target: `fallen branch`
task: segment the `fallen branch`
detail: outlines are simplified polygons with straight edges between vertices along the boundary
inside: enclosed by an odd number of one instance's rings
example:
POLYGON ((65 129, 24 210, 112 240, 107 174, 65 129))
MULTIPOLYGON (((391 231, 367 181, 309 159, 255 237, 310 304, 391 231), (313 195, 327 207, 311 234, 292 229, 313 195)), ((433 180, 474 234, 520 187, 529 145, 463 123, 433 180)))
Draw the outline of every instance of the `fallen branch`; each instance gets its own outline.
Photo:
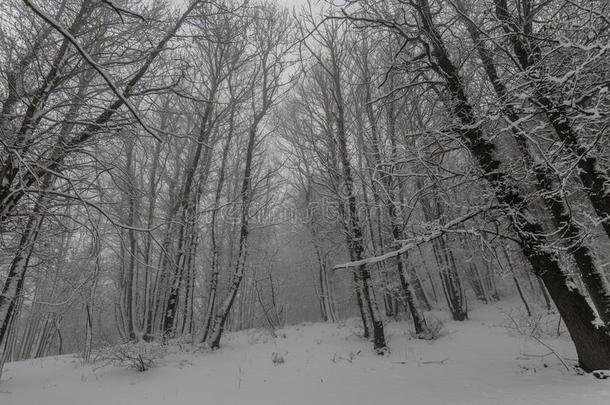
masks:
POLYGON ((532 336, 533 338, 548 349, 549 349, 552 354, 561 362, 568 372, 570 371, 570 369, 563 359, 557 353, 554 349, 545 343, 535 336, 532 336))

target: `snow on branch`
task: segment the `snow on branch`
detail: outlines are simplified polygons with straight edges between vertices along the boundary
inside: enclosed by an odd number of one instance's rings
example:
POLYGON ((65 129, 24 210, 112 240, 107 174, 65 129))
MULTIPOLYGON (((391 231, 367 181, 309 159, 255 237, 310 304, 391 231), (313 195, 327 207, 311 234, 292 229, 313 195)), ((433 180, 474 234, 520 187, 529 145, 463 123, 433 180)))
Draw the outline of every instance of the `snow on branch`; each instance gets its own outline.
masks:
POLYGON ((31 0, 24 0, 24 3, 36 14, 49 24, 72 44, 81 56, 85 59, 88 64, 96 70, 108 85, 112 91, 127 107, 132 114, 145 131, 154 137, 157 141, 162 142, 161 138, 157 134, 152 131, 140 116, 133 105, 129 101, 126 95, 121 92, 118 87, 104 70, 82 47, 71 33, 67 30, 56 20, 52 17, 46 14, 32 3, 31 0))
POLYGON ((485 212, 492 208, 491 206, 486 206, 466 214, 450 221, 441 228, 433 231, 425 235, 407 240, 405 244, 399 249, 384 254, 346 263, 335 265, 332 270, 347 269, 353 267, 357 267, 365 265, 369 265, 384 261, 404 253, 420 245, 431 241, 443 235, 451 229, 464 222, 465 222, 483 212, 485 212))
POLYGON ((123 23, 124 23, 123 17, 123 13, 124 14, 131 17, 140 19, 144 22, 148 22, 146 18, 140 14, 117 5, 111 0, 101 0, 101 2, 107 5, 111 8, 116 12, 123 23))

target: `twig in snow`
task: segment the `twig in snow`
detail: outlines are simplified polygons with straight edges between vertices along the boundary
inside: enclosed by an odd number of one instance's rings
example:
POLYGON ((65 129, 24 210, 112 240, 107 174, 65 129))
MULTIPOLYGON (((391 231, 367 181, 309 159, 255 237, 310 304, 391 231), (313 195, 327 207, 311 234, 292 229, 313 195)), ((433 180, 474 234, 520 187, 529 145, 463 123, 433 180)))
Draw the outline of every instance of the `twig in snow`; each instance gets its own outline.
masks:
POLYGON ((545 343, 535 336, 532 336, 533 338, 548 349, 549 349, 552 354, 561 362, 568 372, 570 369, 563 359, 560 357, 554 349, 545 343))
POLYGON ((445 359, 437 361, 427 361, 419 362, 419 364, 444 364, 450 359, 446 358, 445 359))

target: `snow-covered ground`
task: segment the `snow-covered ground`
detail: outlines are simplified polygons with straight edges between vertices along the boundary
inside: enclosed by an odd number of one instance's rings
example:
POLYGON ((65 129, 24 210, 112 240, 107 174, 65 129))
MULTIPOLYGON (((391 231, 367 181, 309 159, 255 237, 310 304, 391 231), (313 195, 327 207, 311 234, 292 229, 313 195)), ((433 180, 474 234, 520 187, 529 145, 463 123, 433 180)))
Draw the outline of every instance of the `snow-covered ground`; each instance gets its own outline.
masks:
MULTIPOLYGON (((610 380, 603 380, 569 371, 541 343, 503 327, 506 317, 493 305, 473 311, 467 322, 445 322, 446 334, 434 342, 411 339, 405 323, 390 323, 387 327, 391 353, 383 358, 374 354, 370 344, 360 338, 354 320, 341 324, 306 324, 287 327, 274 338, 264 331, 251 330, 227 335, 221 350, 213 352, 177 351, 158 361, 157 367, 143 373, 109 365, 82 365, 74 355, 7 364, 0 388, 0 405, 135 404, 214 404, 266 404, 308 405, 317 404, 382 405, 403 404, 610 404, 610 380), (283 364, 271 360, 283 357, 283 364)), ((575 358, 570 342, 564 339, 544 339, 545 343, 566 358, 575 358)))

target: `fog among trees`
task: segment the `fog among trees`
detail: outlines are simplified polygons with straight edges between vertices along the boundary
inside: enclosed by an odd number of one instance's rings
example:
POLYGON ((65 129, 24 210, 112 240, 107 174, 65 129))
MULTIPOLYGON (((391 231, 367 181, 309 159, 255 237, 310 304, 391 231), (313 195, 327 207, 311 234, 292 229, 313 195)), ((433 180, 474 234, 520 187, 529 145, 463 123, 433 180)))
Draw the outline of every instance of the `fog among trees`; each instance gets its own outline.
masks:
POLYGON ((388 356, 394 349, 387 327, 399 321, 409 330, 411 341, 440 339, 444 321, 469 324, 471 311, 481 308, 511 308, 509 326, 535 325, 530 334, 537 336, 542 320, 576 351, 571 360, 554 353, 566 367, 586 373, 610 369, 610 80, 610 3, 606 0, 354 0, 337 3, 319 1, 291 7, 268 0, 0 0, 0 368, 19 360, 76 353, 84 364, 98 362, 99 353, 113 347, 188 344, 206 351, 222 348, 228 333, 263 327, 275 337, 282 328, 306 321, 339 324, 355 317, 359 337, 375 355, 388 356))

